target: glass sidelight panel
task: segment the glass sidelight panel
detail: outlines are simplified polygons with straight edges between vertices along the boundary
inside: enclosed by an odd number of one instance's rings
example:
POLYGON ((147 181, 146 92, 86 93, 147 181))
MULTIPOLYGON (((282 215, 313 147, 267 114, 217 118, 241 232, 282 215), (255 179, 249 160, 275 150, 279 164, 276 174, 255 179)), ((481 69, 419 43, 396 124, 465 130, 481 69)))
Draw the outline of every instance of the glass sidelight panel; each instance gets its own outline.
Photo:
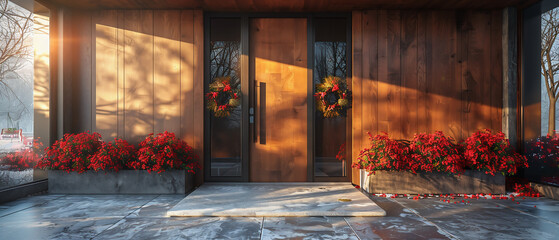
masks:
MULTIPOLYGON (((231 88, 236 88, 241 93, 241 18, 215 18, 210 20, 209 63, 209 85, 217 79, 228 78, 231 88)), ((240 177, 242 173, 242 140, 241 142, 242 105, 231 110, 230 114, 226 116, 216 116, 210 111, 210 165, 212 177, 240 177)), ((227 101, 230 99, 222 99, 218 97, 217 101, 227 101)))
MULTIPOLYGON (((314 85, 321 83, 322 79, 329 76, 336 76, 345 79, 348 74, 348 67, 346 51, 347 49, 347 23, 345 18, 316 18, 314 22, 315 23, 314 48, 314 62, 313 81, 314 85)), ((321 112, 315 110, 315 142, 314 173, 315 177, 341 177, 346 176, 346 126, 348 121, 346 116, 341 116, 330 118, 324 118, 321 112)))

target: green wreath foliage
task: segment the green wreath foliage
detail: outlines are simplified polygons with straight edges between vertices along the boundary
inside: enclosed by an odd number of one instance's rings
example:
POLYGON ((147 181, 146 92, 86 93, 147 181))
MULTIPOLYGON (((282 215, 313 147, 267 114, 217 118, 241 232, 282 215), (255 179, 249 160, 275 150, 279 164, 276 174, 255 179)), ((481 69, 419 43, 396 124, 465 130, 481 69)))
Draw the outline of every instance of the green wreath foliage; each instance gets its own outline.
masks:
POLYGON ((236 87, 231 87, 231 77, 220 77, 215 79, 209 86, 209 91, 206 95, 207 105, 208 110, 213 113, 214 116, 219 118, 226 117, 230 115, 232 110, 241 105, 241 95, 239 91, 236 87))
POLYGON ((330 118, 347 115, 347 109, 351 108, 352 102, 352 92, 348 88, 346 80, 339 77, 333 76, 329 76, 324 78, 321 84, 316 84, 315 99, 316 97, 316 107, 318 111, 322 112, 325 118, 330 118))

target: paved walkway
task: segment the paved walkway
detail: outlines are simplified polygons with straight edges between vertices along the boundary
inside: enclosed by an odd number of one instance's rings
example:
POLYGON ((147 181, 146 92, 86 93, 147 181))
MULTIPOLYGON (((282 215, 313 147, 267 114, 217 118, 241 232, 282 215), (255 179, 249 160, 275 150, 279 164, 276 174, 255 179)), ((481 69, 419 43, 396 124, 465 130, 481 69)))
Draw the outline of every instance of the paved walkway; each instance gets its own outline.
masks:
POLYGON ((349 183, 206 183, 193 192, 167 212, 167 216, 194 217, 208 216, 227 217, 298 217, 321 216, 353 216, 368 217, 385 216, 385 211, 349 183))
POLYGON ((517 198, 518 204, 510 200, 470 200, 471 204, 464 204, 458 199, 457 204, 440 202, 437 198, 422 199, 417 201, 403 198, 395 199, 376 197, 371 198, 386 211, 387 217, 166 217, 166 212, 185 197, 181 195, 39 195, 0 205, 0 239, 251 239, 425 239, 555 239, 559 234, 559 202, 545 198, 517 198))

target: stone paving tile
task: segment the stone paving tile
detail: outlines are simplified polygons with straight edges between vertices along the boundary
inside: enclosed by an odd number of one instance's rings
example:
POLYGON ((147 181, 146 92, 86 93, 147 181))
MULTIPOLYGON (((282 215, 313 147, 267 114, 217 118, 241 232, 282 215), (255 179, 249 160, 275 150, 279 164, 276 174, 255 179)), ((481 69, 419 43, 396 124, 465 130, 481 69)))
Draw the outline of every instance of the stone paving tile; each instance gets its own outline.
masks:
POLYGON ((65 195, 41 195, 37 196, 33 196, 27 197, 10 202, 0 204, 0 217, 1 217, 35 206, 40 205, 53 200, 63 197, 65 195))
POLYGON ((165 217, 168 210, 174 206, 183 199, 185 198, 185 195, 160 195, 154 199, 144 205, 126 217, 128 218, 143 217, 165 217))
POLYGON ((8 206, 12 213, 0 218, 0 231, 2 234, 2 239, 81 239, 93 237, 100 233, 153 199, 158 196, 92 195, 44 195, 34 197, 26 198, 10 203, 2 205, 3 207, 8 206), (22 209, 19 211, 14 211, 14 209, 22 209))
POLYGON ((37 212, 38 216, 45 219, 52 218, 82 218, 101 217, 105 218, 110 217, 124 217, 130 214, 158 196, 156 195, 67 195, 63 197, 35 207, 32 210, 37 212))
POLYGON ((86 239, 91 238, 118 222, 122 218, 108 218, 104 217, 82 218, 51 218, 47 219, 43 218, 36 211, 30 210, 25 210, 0 218, 0 239, 31 239, 35 240, 44 239, 86 239))
POLYGON ((343 217, 265 217, 262 229, 262 239, 358 239, 343 217))
POLYGON ((360 239, 448 239, 448 236, 434 225, 411 211, 405 208, 400 204, 392 200, 386 198, 374 197, 373 200, 388 213, 385 217, 366 217, 346 218, 346 220, 356 233, 360 239))
POLYGON ((477 239, 481 238, 488 239, 556 239, 559 234, 559 225, 542 218, 512 210, 505 205, 507 200, 470 200, 472 204, 463 204, 459 199, 457 204, 451 203, 443 203, 434 198, 416 201, 409 199, 396 199, 405 206, 412 209, 422 216, 454 236, 458 238, 467 239, 477 239))
POLYGON ((497 203, 504 205, 514 210, 521 211, 534 216, 559 224, 559 201, 554 200, 547 198, 531 198, 527 197, 524 199, 523 200, 521 196, 514 201, 509 200, 507 201, 497 201, 497 203))
POLYGON ((127 218, 120 221, 93 239, 188 239, 260 239, 261 231, 262 218, 236 218, 214 217, 199 217, 185 218, 173 217, 171 218, 127 218))

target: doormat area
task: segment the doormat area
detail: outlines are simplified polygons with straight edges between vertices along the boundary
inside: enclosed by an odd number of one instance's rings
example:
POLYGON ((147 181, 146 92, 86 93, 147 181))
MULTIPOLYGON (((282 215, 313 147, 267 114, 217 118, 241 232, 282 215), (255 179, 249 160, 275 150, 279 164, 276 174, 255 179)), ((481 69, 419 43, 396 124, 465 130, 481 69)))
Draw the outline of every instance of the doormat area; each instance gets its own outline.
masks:
POLYGON ((375 203, 349 183, 205 183, 181 201, 167 212, 167 216, 197 217, 204 216, 235 217, 296 217, 319 216, 385 216, 386 212, 375 203))

